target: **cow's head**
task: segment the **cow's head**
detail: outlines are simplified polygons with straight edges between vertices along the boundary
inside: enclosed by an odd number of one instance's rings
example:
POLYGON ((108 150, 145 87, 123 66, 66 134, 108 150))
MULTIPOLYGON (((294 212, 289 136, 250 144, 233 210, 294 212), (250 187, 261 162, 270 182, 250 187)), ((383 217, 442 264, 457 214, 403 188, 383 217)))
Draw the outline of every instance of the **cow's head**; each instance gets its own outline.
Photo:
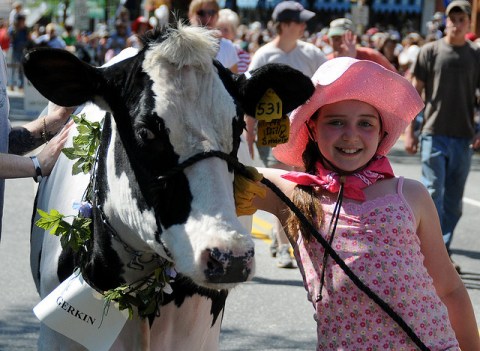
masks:
POLYGON ((284 112, 288 112, 306 100, 314 92, 310 78, 284 65, 270 65, 252 72, 250 77, 234 75, 213 60, 217 49, 217 40, 212 33, 200 27, 179 26, 151 33, 145 39, 145 48, 135 55, 108 67, 98 68, 85 64, 66 51, 47 49, 32 51, 25 56, 24 67, 26 75, 36 88, 48 99, 62 106, 75 106, 90 100, 111 113, 115 123, 106 159, 106 182, 103 191, 103 208, 113 227, 121 234, 125 241, 135 246, 139 242, 163 256, 167 255, 174 260, 176 270, 199 285, 210 288, 229 288, 231 284, 247 280, 253 273, 253 243, 248 232, 241 226, 235 215, 232 185, 233 175, 228 163, 216 157, 201 160, 190 165, 166 180, 158 181, 160 177, 196 154, 213 150, 235 156, 244 124, 241 109, 253 115, 256 104, 268 88, 273 88, 283 101, 284 112))

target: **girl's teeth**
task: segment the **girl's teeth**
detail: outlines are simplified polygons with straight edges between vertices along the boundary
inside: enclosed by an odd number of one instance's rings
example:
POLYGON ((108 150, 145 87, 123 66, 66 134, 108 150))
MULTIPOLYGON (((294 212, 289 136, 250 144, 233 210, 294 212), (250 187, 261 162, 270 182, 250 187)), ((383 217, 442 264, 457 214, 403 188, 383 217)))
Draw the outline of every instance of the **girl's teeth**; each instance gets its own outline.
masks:
POLYGON ((348 154, 352 154, 356 152, 358 150, 354 149, 342 149, 343 152, 348 154))

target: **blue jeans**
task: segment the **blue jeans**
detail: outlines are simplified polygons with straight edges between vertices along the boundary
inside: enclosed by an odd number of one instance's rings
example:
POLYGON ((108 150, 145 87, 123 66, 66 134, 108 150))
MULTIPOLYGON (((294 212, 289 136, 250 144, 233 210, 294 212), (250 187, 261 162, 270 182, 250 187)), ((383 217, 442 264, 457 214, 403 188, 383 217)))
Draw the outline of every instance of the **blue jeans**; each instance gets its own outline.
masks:
POLYGON ((24 88, 24 75, 22 62, 23 56, 23 51, 21 52, 15 52, 15 50, 12 54, 11 67, 11 72, 9 85, 12 87, 16 86, 19 88, 24 88), (15 75, 17 75, 18 79, 15 79, 15 75))
POLYGON ((453 236, 453 232, 462 214, 462 199, 467 178, 470 168, 473 151, 470 147, 471 142, 471 138, 459 138, 443 136, 421 135, 422 182, 427 188, 436 206, 440 220, 445 246, 449 249, 453 236))

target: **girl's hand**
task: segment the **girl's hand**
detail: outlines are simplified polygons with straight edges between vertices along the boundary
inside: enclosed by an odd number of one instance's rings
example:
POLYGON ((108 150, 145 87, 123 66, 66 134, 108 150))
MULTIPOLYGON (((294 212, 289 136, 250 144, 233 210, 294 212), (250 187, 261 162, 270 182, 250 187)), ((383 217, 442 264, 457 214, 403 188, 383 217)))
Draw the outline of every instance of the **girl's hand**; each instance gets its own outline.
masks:
POLYGON ((74 124, 74 120, 70 120, 64 127, 61 131, 46 144, 44 148, 37 156, 39 162, 41 167, 43 176, 46 176, 50 174, 61 152, 68 137, 70 129, 74 124))
POLYGON ((254 214, 258 209, 253 205, 253 200, 257 195, 264 199, 266 195, 266 189, 262 185, 257 183, 263 178, 263 175, 257 171, 255 167, 246 167, 250 177, 246 177, 240 174, 235 173, 234 184, 234 196, 237 216, 250 215, 254 214))

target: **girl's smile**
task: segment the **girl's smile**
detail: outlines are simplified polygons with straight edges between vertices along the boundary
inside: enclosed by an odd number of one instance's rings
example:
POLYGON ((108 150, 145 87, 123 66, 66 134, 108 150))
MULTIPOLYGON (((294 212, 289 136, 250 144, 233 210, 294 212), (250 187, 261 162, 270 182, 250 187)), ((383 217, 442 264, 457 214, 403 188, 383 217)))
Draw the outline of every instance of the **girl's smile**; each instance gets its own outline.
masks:
POLYGON ((320 110, 314 124, 315 136, 320 152, 327 161, 337 168, 344 171, 350 172, 362 167, 368 163, 375 154, 380 140, 381 123, 378 113, 375 108, 368 104, 357 100, 347 100, 323 106, 320 110))

